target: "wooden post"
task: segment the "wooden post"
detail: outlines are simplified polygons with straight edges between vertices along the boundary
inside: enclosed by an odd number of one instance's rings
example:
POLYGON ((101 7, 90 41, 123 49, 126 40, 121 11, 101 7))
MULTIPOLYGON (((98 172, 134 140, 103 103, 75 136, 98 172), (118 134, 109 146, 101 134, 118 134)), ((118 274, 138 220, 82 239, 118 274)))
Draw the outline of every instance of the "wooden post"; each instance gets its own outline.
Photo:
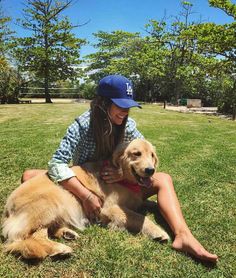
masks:
POLYGON ((236 106, 234 105, 233 104, 232 118, 233 121, 236 120, 236 106))

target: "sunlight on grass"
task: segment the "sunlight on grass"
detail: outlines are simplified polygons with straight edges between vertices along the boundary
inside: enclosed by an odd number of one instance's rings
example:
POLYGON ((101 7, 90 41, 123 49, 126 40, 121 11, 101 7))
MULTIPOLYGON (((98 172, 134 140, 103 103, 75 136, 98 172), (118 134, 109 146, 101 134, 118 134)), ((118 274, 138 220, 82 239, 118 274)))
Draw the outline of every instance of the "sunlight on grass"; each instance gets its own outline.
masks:
MULTIPOLYGON (((236 259, 235 240, 236 226, 235 222, 236 150, 236 123, 212 116, 179 113, 167 111, 156 105, 143 105, 143 109, 131 109, 131 115, 137 122, 138 127, 145 137, 155 145, 160 161, 159 170, 170 173, 174 181, 176 190, 186 219, 194 234, 209 250, 219 255, 220 259, 217 267, 201 264, 182 254, 178 253, 171 249, 171 242, 164 244, 152 241, 139 235, 133 235, 126 232, 109 231, 108 229, 97 226, 90 227, 82 233, 77 241, 67 243, 74 249, 74 256, 65 260, 54 261, 49 258, 39 264, 29 264, 11 255, 0 252, 0 277, 172 277, 236 277, 235 263, 236 259)), ((7 197, 10 193, 19 183, 22 172, 27 168, 46 168, 49 160, 64 135, 69 124, 80 114, 88 108, 88 104, 43 104, 21 105, 0 105, 0 170, 1 183, 0 187, 1 201, 1 213, 7 197)), ((151 218, 159 220, 153 213, 149 213, 151 218)))

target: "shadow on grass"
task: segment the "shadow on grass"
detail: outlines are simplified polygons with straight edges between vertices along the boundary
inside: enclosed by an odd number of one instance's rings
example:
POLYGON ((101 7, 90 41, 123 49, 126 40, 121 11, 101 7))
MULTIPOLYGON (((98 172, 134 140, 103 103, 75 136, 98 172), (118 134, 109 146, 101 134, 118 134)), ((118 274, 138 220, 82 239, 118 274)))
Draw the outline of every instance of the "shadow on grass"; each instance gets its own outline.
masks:
MULTIPOLYGON (((160 212, 158 208, 157 202, 148 200, 144 202, 144 205, 137 211, 143 215, 147 215, 151 214, 154 215, 155 222, 159 225, 167 232, 171 239, 172 240, 174 239, 174 235, 168 224, 163 217, 160 212)), ((209 270, 215 268, 217 268, 217 264, 215 263, 203 261, 199 259, 198 259, 191 255, 184 252, 180 252, 173 249, 173 252, 176 252, 182 256, 184 256, 190 258, 198 264, 200 264, 204 266, 209 270)), ((41 259, 26 259, 16 254, 11 253, 15 258, 19 259, 23 262, 29 266, 36 266, 40 264, 43 260, 41 259)), ((68 254, 64 255, 57 255, 50 257, 50 258, 53 262, 66 260, 71 257, 71 254, 68 254)), ((156 242, 157 241, 162 244, 165 244, 166 241, 159 241, 157 238, 156 242)), ((108 229, 106 228, 108 227, 101 225, 101 223, 99 224, 100 228, 104 228, 108 229)), ((3 244, 4 240, 2 236, 0 238, 3 244)), ((136 233, 132 233, 131 231, 131 234, 138 234, 136 233)))
POLYGON ((154 215, 155 222, 159 225, 167 232, 171 239, 172 240, 174 239, 174 235, 168 224, 164 218, 161 214, 159 210, 157 202, 149 200, 146 200, 142 206, 139 210, 138 212, 146 216, 146 215, 150 214, 150 213, 154 215))
MULTIPOLYGON (((174 235, 170 227, 164 218, 161 214, 159 210, 158 203, 154 201, 148 200, 146 200, 143 205, 139 210, 139 213, 146 215, 150 214, 150 213, 154 215, 154 218, 157 224, 161 226, 168 234, 173 242, 174 238, 174 235)), ((205 261, 201 260, 186 252, 181 252, 174 249, 173 248, 173 252, 175 252, 183 256, 189 257, 190 258, 195 262, 204 266, 209 270, 215 268, 213 269, 217 268, 217 262, 213 262, 205 261)))
POLYGON ((13 255, 16 259, 20 259, 21 261, 29 266, 36 266, 42 263, 43 261, 49 259, 47 258, 51 259, 52 262, 62 261, 66 260, 72 256, 70 254, 62 255, 56 255, 51 257, 47 257, 44 259, 40 259, 34 258, 28 259, 24 258, 21 256, 17 254, 10 254, 13 255))

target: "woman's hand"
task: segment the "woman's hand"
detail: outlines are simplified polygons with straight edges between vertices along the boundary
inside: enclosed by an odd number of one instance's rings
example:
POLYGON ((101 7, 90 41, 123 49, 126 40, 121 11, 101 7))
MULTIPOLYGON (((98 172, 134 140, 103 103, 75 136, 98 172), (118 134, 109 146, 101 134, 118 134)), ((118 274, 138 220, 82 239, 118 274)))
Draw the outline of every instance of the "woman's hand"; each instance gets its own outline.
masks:
POLYGON ((102 200, 93 193, 83 186, 79 180, 75 177, 72 177, 68 179, 60 182, 60 183, 65 189, 69 191, 78 198, 81 202, 85 213, 89 220, 94 221, 92 220, 96 220, 96 217, 98 217, 100 213, 102 205, 103 205, 102 200))
POLYGON ((107 183, 114 183, 123 180, 123 172, 121 168, 119 169, 116 168, 111 166, 104 166, 101 172, 101 178, 107 183))
POLYGON ((94 194, 91 192, 90 191, 88 195, 83 201, 82 199, 82 204, 84 211, 86 215, 90 221, 96 221, 96 220, 100 213, 102 205, 102 200, 94 194))

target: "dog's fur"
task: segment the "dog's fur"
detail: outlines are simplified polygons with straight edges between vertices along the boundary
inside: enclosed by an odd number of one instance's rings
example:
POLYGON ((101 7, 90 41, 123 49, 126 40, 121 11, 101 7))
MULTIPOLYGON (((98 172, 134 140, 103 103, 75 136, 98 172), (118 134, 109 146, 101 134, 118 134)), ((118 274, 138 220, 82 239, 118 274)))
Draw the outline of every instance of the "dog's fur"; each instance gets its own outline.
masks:
MULTIPOLYGON (((9 252, 17 253, 21 254, 24 258, 35 258, 42 259, 47 256, 51 256, 71 253, 72 249, 64 244, 53 241, 48 238, 48 234, 52 235, 58 238, 74 239, 79 235, 70 228, 83 230, 89 222, 84 213, 81 204, 70 192, 55 184, 48 178, 47 174, 36 176, 22 184, 9 196, 5 208, 3 218, 3 235, 6 239, 5 250, 9 252)), ((72 167, 75 174, 82 183, 86 187, 98 196, 104 201, 99 218, 102 223, 113 229, 126 229, 135 232, 139 232, 153 239, 167 240, 169 238, 166 232, 159 227, 146 217, 136 212, 135 211, 141 206, 143 201, 141 192, 136 193, 118 183, 110 184, 106 184, 100 177, 100 173, 102 166, 102 162, 97 163, 87 163, 82 167, 76 166, 72 167)), ((154 169, 158 161, 153 146, 145 140, 139 139, 135 139, 131 143, 119 145, 115 151, 112 158, 112 162, 115 167, 122 169, 125 179, 132 183, 143 183, 147 184, 153 172, 144 169, 154 169)))

